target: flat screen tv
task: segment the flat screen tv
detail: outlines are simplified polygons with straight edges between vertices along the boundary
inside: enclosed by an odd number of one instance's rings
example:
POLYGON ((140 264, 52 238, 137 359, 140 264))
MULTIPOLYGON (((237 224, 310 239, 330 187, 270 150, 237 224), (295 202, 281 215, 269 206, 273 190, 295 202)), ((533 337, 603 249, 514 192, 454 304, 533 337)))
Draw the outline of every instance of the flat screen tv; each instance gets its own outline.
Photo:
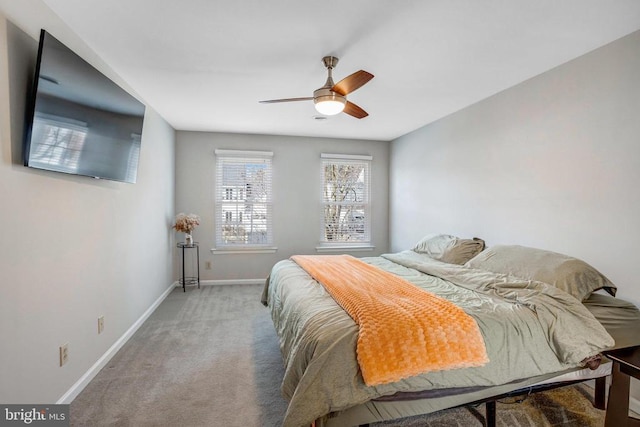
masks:
POLYGON ((41 30, 35 76, 28 105, 23 153, 25 166, 64 173, 131 183, 136 183, 145 105, 100 72, 44 30, 41 30))

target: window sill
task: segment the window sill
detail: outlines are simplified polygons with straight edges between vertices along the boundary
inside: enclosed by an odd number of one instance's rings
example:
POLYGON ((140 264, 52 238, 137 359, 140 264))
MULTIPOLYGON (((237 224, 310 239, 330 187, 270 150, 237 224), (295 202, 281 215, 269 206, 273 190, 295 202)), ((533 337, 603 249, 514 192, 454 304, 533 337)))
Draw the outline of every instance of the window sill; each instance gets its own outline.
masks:
POLYGON ((356 252, 373 251, 375 248, 375 246, 367 245, 327 245, 325 246, 317 246, 316 251, 320 253, 325 252, 344 252, 348 251, 352 252, 356 252))
POLYGON ((236 248, 222 247, 220 248, 213 248, 210 250, 212 254, 216 255, 243 254, 269 254, 277 252, 277 247, 256 247, 236 248))

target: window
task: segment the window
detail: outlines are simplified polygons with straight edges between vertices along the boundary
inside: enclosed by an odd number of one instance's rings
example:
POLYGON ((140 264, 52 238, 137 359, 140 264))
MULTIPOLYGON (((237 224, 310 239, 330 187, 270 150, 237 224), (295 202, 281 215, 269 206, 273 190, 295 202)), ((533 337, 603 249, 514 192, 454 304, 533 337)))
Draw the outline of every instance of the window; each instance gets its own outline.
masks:
POLYGON ((370 225, 370 170, 371 156, 362 156, 327 154, 322 153, 322 228, 321 241, 322 245, 357 246, 368 246, 371 240, 370 225))
POLYGON ((272 222, 272 152, 223 150, 216 150, 216 182, 215 186, 216 232, 216 248, 233 249, 240 249, 269 247, 273 245, 272 222))

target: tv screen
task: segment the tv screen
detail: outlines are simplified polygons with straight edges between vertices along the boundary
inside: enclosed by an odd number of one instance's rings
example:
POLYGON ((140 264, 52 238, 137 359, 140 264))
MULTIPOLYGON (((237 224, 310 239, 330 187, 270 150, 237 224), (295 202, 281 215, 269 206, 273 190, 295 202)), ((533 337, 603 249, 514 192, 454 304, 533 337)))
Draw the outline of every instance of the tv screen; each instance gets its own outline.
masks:
POLYGON ((23 155, 24 165, 28 167, 130 183, 136 183, 145 106, 135 98, 77 55, 43 29, 40 38, 33 90, 29 99, 23 155))

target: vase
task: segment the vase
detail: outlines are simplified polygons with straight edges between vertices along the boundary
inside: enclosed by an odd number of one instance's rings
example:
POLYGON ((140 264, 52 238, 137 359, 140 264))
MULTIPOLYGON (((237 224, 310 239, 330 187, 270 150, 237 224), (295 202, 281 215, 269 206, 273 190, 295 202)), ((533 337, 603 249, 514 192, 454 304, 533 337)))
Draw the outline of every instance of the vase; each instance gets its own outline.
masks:
POLYGON ((188 245, 192 245, 193 243, 193 238, 191 234, 189 233, 185 233, 185 244, 188 245))

